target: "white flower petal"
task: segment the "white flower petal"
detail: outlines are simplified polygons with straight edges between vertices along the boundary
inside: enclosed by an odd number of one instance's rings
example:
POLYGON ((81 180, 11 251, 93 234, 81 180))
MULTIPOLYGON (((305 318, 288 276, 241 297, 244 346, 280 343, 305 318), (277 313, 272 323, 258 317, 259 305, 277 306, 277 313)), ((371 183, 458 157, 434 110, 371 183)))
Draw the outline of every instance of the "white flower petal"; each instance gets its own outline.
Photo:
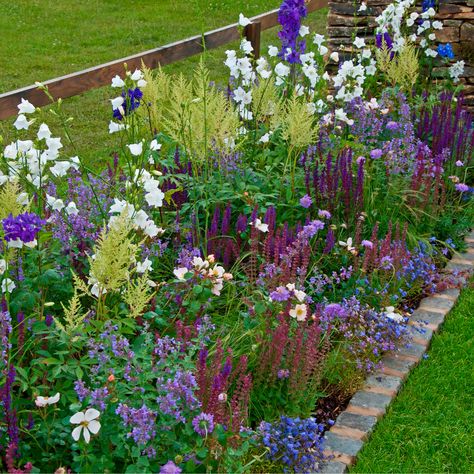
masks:
POLYGON ((81 425, 77 427, 72 431, 72 436, 75 441, 78 441, 80 437, 83 426, 81 425))
POLYGON ((99 417, 100 416, 100 412, 97 410, 93 408, 90 408, 86 410, 85 415, 85 420, 90 422, 90 421, 95 419, 99 417))
POLYGON ((96 420, 91 420, 93 421, 90 421, 87 428, 93 434, 97 434, 101 427, 101 426, 100 422, 96 420))
POLYGON ((87 444, 89 444, 90 440, 90 433, 87 427, 84 427, 84 429, 83 433, 84 439, 87 444))
POLYGON ((85 421, 85 416, 83 412, 78 412, 70 418, 70 423, 75 424, 79 424, 85 421))

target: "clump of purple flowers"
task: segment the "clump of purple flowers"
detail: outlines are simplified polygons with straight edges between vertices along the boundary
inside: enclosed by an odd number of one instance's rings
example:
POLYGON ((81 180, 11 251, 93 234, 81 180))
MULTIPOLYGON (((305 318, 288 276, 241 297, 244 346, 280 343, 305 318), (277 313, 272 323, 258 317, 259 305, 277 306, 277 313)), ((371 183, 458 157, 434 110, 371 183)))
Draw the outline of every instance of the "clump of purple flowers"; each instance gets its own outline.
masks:
POLYGON ((46 223, 46 222, 37 215, 33 213, 24 213, 17 216, 10 215, 2 221, 5 235, 5 239, 7 242, 18 241, 25 243, 33 242, 36 238, 39 232, 46 223))
POLYGON ((306 44, 304 40, 298 42, 298 38, 301 25, 301 19, 307 16, 307 11, 304 0, 284 0, 280 7, 278 18, 282 28, 278 35, 281 41, 282 48, 279 56, 290 64, 301 63, 300 56, 305 52, 306 44))
POLYGON ((128 89, 128 92, 123 91, 121 94, 124 100, 121 106, 117 108, 113 111, 113 117, 119 120, 123 120, 124 116, 129 115, 132 111, 136 109, 140 106, 140 102, 143 96, 143 93, 138 87, 134 89, 128 89))
POLYGON ((355 362, 357 369, 368 373, 372 372, 381 366, 380 357, 385 352, 395 350, 400 343, 407 341, 409 336, 406 321, 398 322, 386 316, 385 312, 378 312, 363 304, 355 296, 344 300, 341 304, 333 303, 326 306, 321 313, 320 320, 323 327, 329 328, 334 327, 340 335, 342 346, 355 362))
POLYGON ((321 468, 325 460, 324 449, 324 441, 323 437, 324 425, 320 424, 313 418, 301 419, 282 416, 280 420, 274 423, 262 422, 259 427, 259 433, 261 437, 263 445, 269 449, 268 458, 273 461, 279 461, 285 465, 285 471, 290 470, 299 473, 309 473, 321 468))
POLYGON ((150 441, 156 437, 156 421, 157 413, 149 409, 144 403, 141 408, 131 408, 124 404, 120 403, 116 410, 116 414, 120 415, 126 427, 132 429, 127 435, 127 437, 132 438, 139 445, 145 445, 150 441))

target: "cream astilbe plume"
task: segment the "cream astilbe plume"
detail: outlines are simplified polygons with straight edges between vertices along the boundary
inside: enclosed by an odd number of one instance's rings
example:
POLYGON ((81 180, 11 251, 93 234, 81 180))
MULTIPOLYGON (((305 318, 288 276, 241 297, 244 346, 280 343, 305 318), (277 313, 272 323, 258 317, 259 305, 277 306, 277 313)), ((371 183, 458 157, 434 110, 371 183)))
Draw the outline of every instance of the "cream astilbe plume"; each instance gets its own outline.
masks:
POLYGON ((209 72, 201 62, 194 72, 193 81, 187 81, 181 74, 173 82, 170 104, 164 122, 165 129, 174 140, 183 144, 194 163, 202 164, 205 160, 208 153, 213 149, 228 150, 233 137, 237 134, 240 122, 237 112, 223 92, 209 85, 209 72))
POLYGON ((145 105, 136 109, 137 111, 145 120, 149 120, 152 130, 161 131, 163 127, 163 114, 169 103, 171 95, 171 79, 169 75, 164 72, 160 68, 154 73, 142 63, 142 69, 146 83, 146 86, 142 88, 143 95, 142 102, 145 105))
POLYGON ((141 315, 153 295, 152 289, 150 287, 147 272, 142 275, 133 282, 129 281, 127 285, 127 288, 123 296, 123 300, 130 307, 130 317, 135 318, 141 315))
POLYGON ((0 189, 0 219, 4 219, 10 215, 16 216, 26 211, 28 207, 20 203, 21 199, 20 200, 21 189, 19 185, 16 181, 12 182, 8 180, 0 189))
POLYGON ((73 274, 74 286, 74 293, 72 298, 71 298, 67 307, 62 303, 61 303, 64 313, 63 322, 58 318, 55 319, 55 324, 59 330, 65 333, 69 336, 73 335, 81 326, 87 314, 82 314, 83 309, 79 298, 84 294, 88 294, 87 286, 77 275, 73 274))
POLYGON ((283 100, 279 96, 275 85, 274 84, 274 80, 270 79, 260 80, 252 89, 252 97, 251 110, 256 121, 259 122, 264 122, 271 118, 273 123, 279 123, 283 106, 283 100))
POLYGON ((90 281, 97 285, 101 292, 115 292, 121 290, 127 283, 129 279, 129 267, 135 260, 138 245, 134 244, 131 235, 133 229, 133 225, 128 215, 124 212, 110 223, 108 228, 104 228, 99 237, 94 248, 95 256, 89 257, 90 273, 90 281))
POLYGON ((390 52, 384 44, 382 49, 377 51, 376 55, 378 68, 386 74, 388 80, 393 86, 397 85, 406 92, 410 92, 418 79, 419 71, 419 60, 418 53, 414 44, 406 41, 397 55, 390 59, 390 52))
POLYGON ((294 94, 292 98, 288 100, 286 106, 282 120, 282 137, 289 144, 290 148, 297 149, 302 149, 313 143, 317 136, 318 129, 314 122, 314 117, 311 113, 304 98, 298 97, 294 94))

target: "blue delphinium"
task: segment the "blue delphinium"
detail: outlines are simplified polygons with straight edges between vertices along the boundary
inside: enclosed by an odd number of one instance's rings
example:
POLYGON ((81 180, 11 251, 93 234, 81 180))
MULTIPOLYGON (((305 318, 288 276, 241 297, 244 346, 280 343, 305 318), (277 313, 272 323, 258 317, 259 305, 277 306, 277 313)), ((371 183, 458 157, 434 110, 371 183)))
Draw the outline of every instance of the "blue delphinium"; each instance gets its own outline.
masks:
POLYGON ((291 64, 300 63, 300 55, 305 52, 306 44, 304 40, 298 41, 299 34, 301 26, 301 19, 307 16, 307 11, 304 0, 284 0, 280 7, 278 17, 279 22, 282 28, 278 35, 281 41, 282 48, 279 54, 280 57, 291 64))
POLYGON ((452 47, 450 43, 445 43, 447 44, 439 44, 437 50, 440 57, 451 59, 454 59, 454 53, 452 47))
POLYGON ((423 12, 424 12, 431 8, 435 8, 436 4, 436 0, 423 0, 422 3, 422 8, 423 12))
POLYGON ((263 445, 269 449, 268 458, 273 461, 278 461, 282 463, 286 466, 285 471, 292 471, 300 473, 304 473, 315 472, 322 464, 326 459, 323 452, 323 437, 324 425, 320 424, 313 418, 304 419, 282 416, 280 421, 274 423, 262 422, 259 427, 259 431, 263 445))
POLYGON ((37 235, 46 222, 37 215, 33 213, 24 213, 14 217, 11 213, 6 219, 5 217, 2 222, 5 234, 5 239, 7 242, 20 240, 19 241, 25 243, 33 242, 36 238, 37 235))
POLYGON ((121 120, 131 112, 136 109, 140 106, 140 102, 143 96, 143 93, 138 87, 134 89, 128 89, 128 92, 123 91, 121 94, 124 100, 121 107, 116 108, 113 112, 113 117, 119 120, 121 120))

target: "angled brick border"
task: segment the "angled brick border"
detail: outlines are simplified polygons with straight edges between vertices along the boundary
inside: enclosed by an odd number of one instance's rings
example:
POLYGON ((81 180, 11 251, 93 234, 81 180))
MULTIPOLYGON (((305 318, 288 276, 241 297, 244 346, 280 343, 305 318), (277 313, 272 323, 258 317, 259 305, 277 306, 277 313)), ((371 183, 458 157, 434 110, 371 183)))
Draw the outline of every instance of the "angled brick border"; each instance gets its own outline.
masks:
MULTIPOLYGON (((418 364, 429 347, 433 334, 438 331, 446 316, 455 304, 460 294, 460 289, 449 289, 425 298, 421 301, 418 309, 413 312, 409 323, 413 331, 413 340, 408 346, 399 348, 397 352, 386 354, 383 358, 383 369, 369 376, 361 390, 354 394, 346 409, 337 418, 336 422, 325 435, 325 454, 332 457, 325 465, 321 471, 325 474, 341 474, 347 472, 349 466, 355 463, 359 451, 370 436, 377 422, 385 413, 390 403, 394 399, 411 369, 418 364)), ((466 252, 462 254, 456 254, 447 265, 446 269, 452 272, 459 271, 474 271, 474 229, 465 239, 468 247, 466 252)))

